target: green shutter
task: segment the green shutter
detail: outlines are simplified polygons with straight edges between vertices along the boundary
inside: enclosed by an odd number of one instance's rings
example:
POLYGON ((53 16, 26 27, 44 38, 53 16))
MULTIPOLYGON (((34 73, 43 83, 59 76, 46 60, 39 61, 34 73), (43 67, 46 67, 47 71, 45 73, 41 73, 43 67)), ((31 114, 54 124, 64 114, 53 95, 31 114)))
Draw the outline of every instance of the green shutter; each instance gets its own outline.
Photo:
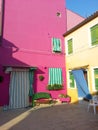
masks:
POLYGON ((75 86, 74 81, 74 77, 72 73, 73 72, 69 72, 69 76, 70 88, 74 88, 75 86))
POLYGON ((94 69, 94 73, 95 85, 95 89, 98 90, 98 68, 96 69, 94 69))
POLYGON ((69 41, 68 39, 68 54, 69 54, 73 53, 73 49, 72 40, 71 38, 69 41))
POLYGON ((48 82, 49 85, 60 84, 62 85, 62 69, 60 68, 49 68, 49 84, 48 82))
POLYGON ((91 28, 91 44, 93 45, 97 45, 98 43, 98 24, 94 26, 91 28))
POLYGON ((56 38, 51 39, 54 41, 52 41, 53 45, 53 52, 61 52, 60 39, 56 38))

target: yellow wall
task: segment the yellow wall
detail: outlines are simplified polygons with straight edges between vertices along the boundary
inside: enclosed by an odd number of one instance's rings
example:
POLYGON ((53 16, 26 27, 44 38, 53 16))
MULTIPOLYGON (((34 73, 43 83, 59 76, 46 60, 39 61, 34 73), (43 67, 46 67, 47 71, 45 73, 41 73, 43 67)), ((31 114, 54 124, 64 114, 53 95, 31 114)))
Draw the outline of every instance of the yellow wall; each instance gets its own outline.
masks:
POLYGON ((77 103, 78 99, 78 96, 77 89, 72 89, 68 88, 68 94, 71 98, 71 103, 77 103))
MULTIPOLYGON (((93 85, 92 72, 92 68, 94 67, 98 67, 98 46, 94 47, 91 47, 91 42, 90 27, 94 26, 94 25, 98 24, 98 18, 96 18, 94 19, 88 23, 84 25, 80 28, 66 36, 65 39, 65 46, 67 45, 67 41, 72 38, 73 40, 73 46, 74 44, 73 49, 74 51, 72 55, 67 55, 66 57, 67 69, 66 67, 67 71, 68 74, 68 70, 74 69, 78 68, 77 69, 85 66, 85 67, 88 71, 88 84, 90 92, 94 93, 93 88, 94 83, 93 85)), ((68 81, 67 83, 68 89, 68 93, 72 98, 72 102, 76 101, 78 100, 77 91, 76 89, 70 89, 68 85, 68 81)))

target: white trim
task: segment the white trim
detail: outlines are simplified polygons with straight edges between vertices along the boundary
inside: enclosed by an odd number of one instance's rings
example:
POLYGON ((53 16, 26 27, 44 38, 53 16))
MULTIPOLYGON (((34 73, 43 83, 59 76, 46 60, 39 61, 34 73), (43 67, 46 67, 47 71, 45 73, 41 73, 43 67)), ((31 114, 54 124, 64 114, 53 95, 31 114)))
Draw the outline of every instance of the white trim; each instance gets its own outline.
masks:
POLYGON ((12 67, 7 67, 5 70, 6 75, 7 74, 11 72, 12 71, 12 67))
POLYGON ((98 46, 98 44, 96 45, 94 45, 92 46, 91 34, 91 30, 90 29, 94 26, 98 24, 98 23, 94 23, 90 26, 89 27, 89 41, 88 39, 89 43, 89 47, 91 48, 96 47, 98 46))
POLYGON ((87 72, 87 82, 88 80, 87 84, 89 92, 90 92, 90 86, 89 82, 90 84, 89 77, 89 69, 85 69, 87 72))
POLYGON ((92 48, 91 43, 91 35, 90 28, 92 27, 89 27, 88 30, 88 44, 89 48, 92 48))

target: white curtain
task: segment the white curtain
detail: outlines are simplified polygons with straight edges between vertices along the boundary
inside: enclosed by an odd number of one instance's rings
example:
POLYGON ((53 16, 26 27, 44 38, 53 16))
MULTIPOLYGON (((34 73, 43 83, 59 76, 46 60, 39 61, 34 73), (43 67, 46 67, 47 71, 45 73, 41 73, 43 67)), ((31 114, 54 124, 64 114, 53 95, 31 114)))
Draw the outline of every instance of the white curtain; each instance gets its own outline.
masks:
POLYGON ((29 84, 30 86, 29 77, 29 71, 25 69, 13 69, 13 72, 12 70, 10 80, 9 95, 9 108, 11 109, 16 108, 20 108, 27 107, 29 104, 29 84))

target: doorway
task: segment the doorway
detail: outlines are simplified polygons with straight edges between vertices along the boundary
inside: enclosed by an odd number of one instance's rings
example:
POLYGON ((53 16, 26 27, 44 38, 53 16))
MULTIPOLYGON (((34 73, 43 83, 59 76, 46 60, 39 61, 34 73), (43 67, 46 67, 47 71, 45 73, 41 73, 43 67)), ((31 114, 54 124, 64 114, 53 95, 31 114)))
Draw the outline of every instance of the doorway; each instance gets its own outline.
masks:
POLYGON ((33 83, 33 75, 32 71, 31 71, 28 69, 14 69, 11 71, 10 78, 9 93, 9 108, 12 109, 17 108, 21 108, 28 107, 29 105, 29 95, 32 94, 33 90, 33 85, 32 87, 33 83))
POLYGON ((76 82, 76 84, 78 92, 78 97, 80 98, 87 97, 85 96, 89 94, 88 84, 88 80, 87 76, 88 78, 87 74, 87 70, 81 69, 77 69, 79 70, 72 70, 73 75, 76 82))

